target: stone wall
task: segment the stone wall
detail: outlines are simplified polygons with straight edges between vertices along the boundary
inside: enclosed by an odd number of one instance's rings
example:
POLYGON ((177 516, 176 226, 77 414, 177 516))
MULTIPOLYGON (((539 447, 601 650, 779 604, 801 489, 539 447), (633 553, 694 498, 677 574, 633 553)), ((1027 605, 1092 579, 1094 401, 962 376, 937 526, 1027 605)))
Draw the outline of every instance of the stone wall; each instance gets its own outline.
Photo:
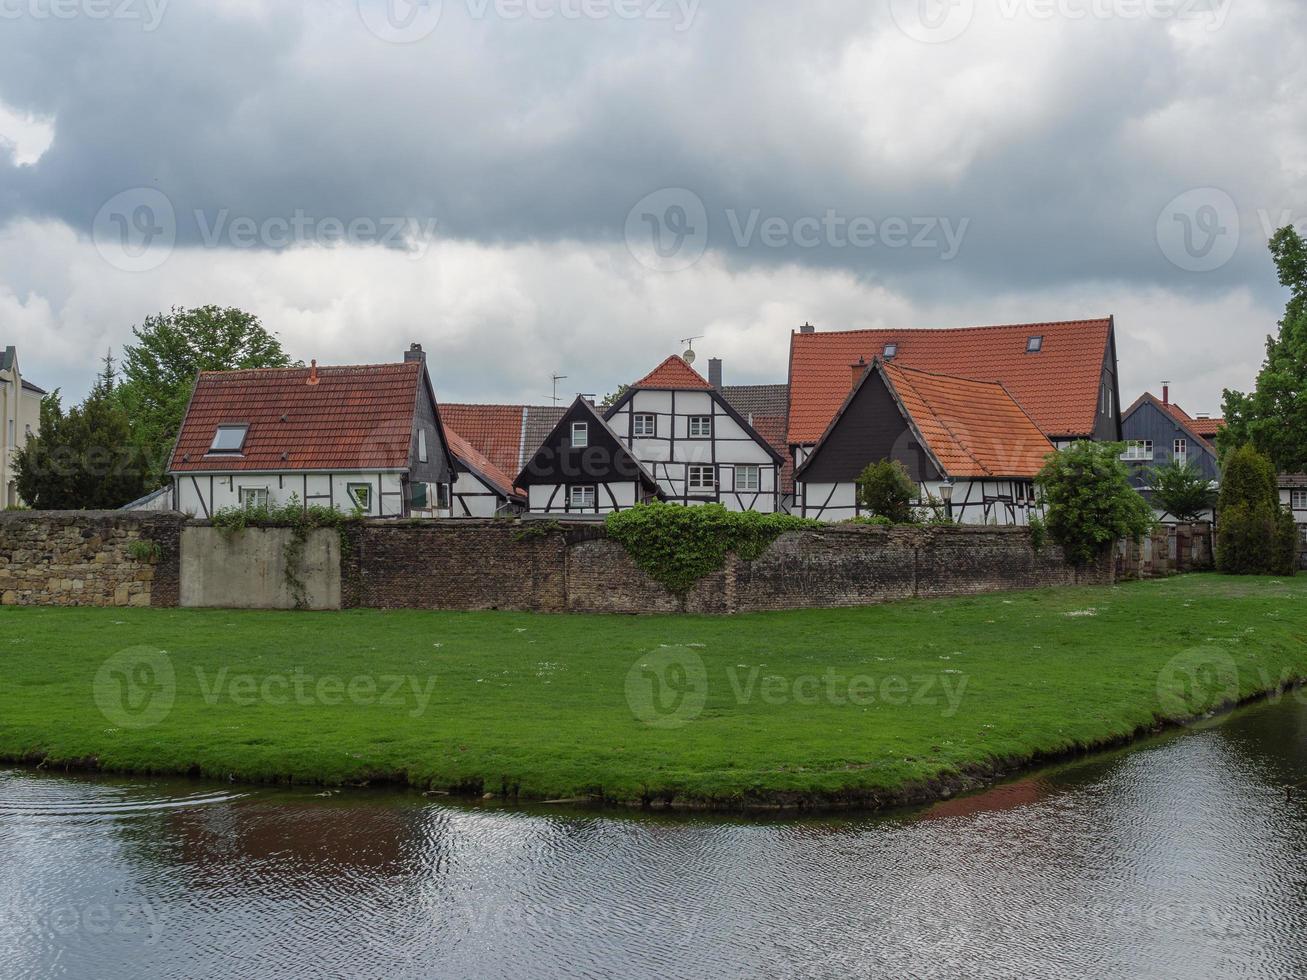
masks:
POLYGON ((176 606, 179 598, 179 535, 185 519, 181 514, 161 513, 11 511, 0 513, 0 600, 6 605, 106 606, 176 606), (153 543, 152 555, 130 553, 135 542, 153 543))
POLYGON ((1189 524, 1159 526, 1138 543, 1122 540, 1114 551, 1115 575, 1118 580, 1129 580, 1160 577, 1197 571, 1209 571, 1215 568, 1213 527, 1208 521, 1189 524))

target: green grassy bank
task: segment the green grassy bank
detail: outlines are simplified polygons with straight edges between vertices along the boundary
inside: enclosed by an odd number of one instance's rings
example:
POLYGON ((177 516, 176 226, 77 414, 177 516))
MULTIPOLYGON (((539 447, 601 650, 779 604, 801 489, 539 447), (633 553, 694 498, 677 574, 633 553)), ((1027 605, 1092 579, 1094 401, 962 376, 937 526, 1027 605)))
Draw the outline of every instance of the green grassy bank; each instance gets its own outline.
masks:
POLYGON ((841 610, 765 614, 723 619, 692 617, 643 618, 355 611, 335 614, 166 610, 11 608, 0 611, 0 759, 115 770, 335 784, 393 780, 442 791, 489 793, 544 800, 595 796, 617 801, 719 805, 825 803, 878 805, 930 798, 1039 759, 1112 742, 1307 677, 1307 579, 1234 579, 1205 575, 1103 588, 1076 588, 841 610))

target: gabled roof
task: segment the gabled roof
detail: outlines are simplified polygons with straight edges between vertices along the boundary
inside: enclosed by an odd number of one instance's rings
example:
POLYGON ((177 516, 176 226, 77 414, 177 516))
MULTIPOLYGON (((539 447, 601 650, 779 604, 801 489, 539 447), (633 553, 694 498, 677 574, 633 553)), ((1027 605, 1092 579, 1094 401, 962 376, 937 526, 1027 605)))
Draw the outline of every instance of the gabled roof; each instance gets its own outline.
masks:
POLYGON ((294 470, 403 470, 409 468, 415 413, 420 392, 428 389, 422 364, 413 361, 389 364, 316 368, 317 384, 310 383, 311 368, 266 369, 200 373, 174 449, 169 472, 283 471, 294 470), (240 454, 208 454, 218 425, 249 425, 240 454))
POLYGON ((1175 403, 1164 403, 1150 392, 1143 392, 1121 415, 1123 421, 1129 418, 1141 407, 1146 404, 1154 407, 1165 416, 1169 418, 1199 446, 1210 443, 1224 423, 1224 419, 1214 419, 1198 420, 1192 418, 1175 403))
POLYGON ((680 355, 672 355, 667 358, 656 368, 643 378, 633 384, 631 388, 643 388, 673 390, 689 390, 712 389, 712 385, 700 375, 680 355))
POLYGON ((893 364, 960 378, 1002 382, 1047 436, 1089 435, 1094 430, 1102 373, 1113 328, 1112 318, 1092 320, 947 329, 865 330, 793 334, 791 339, 789 433, 790 444, 810 444, 819 439, 841 405, 849 388, 850 364, 884 357, 886 345, 897 345, 893 364), (1029 338, 1042 337, 1039 353, 1026 353, 1029 338))
POLYGON ((910 369, 876 359, 871 363, 851 391, 797 475, 801 480, 804 469, 819 456, 822 448, 863 386, 874 376, 883 376, 889 391, 924 448, 944 474, 950 477, 979 478, 985 477, 1034 478, 1043 467, 1046 456, 1057 450, 1001 383, 977 381, 910 369))
POLYGON ((459 467, 465 469, 504 497, 514 499, 524 498, 523 492, 514 487, 512 479, 490 460, 455 431, 446 422, 444 426, 444 437, 459 467))
MULTIPOLYGON (((534 478, 540 471, 553 469, 558 460, 557 454, 549 453, 540 466, 536 467, 536 459, 548 445, 562 437, 562 432, 570 417, 578 414, 588 422, 594 422, 608 438, 616 454, 631 465, 631 471, 646 488, 661 494, 658 482, 647 466, 630 452, 618 434, 599 413, 594 405, 585 396, 578 396, 571 406, 565 411, 548 435, 525 462, 515 481, 519 486, 528 486, 539 481, 534 478)), ((583 462, 588 450, 573 450, 580 454, 583 462)), ((590 475, 583 472, 570 475, 584 477, 590 475)))
POLYGON ((538 448, 566 411, 565 407, 503 404, 468 404, 442 403, 440 407, 443 419, 473 447, 485 456, 503 473, 517 473, 538 448))

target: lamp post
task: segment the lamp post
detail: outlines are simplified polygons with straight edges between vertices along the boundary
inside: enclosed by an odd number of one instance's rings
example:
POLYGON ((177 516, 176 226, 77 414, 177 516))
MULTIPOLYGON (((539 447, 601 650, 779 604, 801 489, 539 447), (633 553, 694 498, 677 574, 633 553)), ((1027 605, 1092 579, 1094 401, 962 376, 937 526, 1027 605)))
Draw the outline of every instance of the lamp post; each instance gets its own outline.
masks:
POLYGON ((954 486, 952 479, 945 479, 940 488, 940 494, 946 508, 946 518, 949 523, 953 522, 952 502, 954 486))

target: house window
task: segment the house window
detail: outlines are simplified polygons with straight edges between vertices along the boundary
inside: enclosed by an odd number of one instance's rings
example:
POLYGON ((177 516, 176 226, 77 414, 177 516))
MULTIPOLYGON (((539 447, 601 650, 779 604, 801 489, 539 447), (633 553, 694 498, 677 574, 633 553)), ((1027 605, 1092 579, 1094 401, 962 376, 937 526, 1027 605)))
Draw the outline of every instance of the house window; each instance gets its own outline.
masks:
POLYGON ((426 433, 426 429, 419 429, 418 434, 418 457, 420 463, 428 463, 428 453, 426 433))
POLYGON ((652 437, 656 436, 656 414, 635 414, 633 421, 633 433, 635 437, 652 437))
POLYGON ((1153 444, 1151 440, 1132 440, 1127 442, 1125 451, 1121 456, 1121 460, 1132 461, 1151 461, 1153 457, 1153 444))
POLYGON ((243 448, 249 425, 224 425, 217 427, 209 452, 214 453, 240 453, 243 448))
POLYGON ((436 509, 444 511, 452 510, 452 488, 451 484, 443 483, 435 484, 436 488, 436 509))
POLYGON ((372 485, 364 483, 352 483, 347 485, 347 493, 355 508, 364 512, 371 512, 371 503, 372 485))
POLYGON ((1028 338, 1026 349, 1027 353, 1038 353, 1042 351, 1043 336, 1032 336, 1028 338))
POLYGON ((710 465, 690 465, 688 469, 688 493, 711 493, 715 491, 716 485, 714 467, 710 465))
POLYGON ((265 488, 254 488, 240 487, 239 492, 240 507, 245 510, 266 509, 269 504, 269 490, 265 488))
POLYGON ((1024 502, 1027 497, 1027 484, 1021 481, 1016 481, 1014 484, 1014 492, 1015 500, 1019 502, 1024 502))
POLYGON ((757 465, 738 465, 735 469, 735 489, 741 491, 759 491, 761 482, 761 468, 757 465))
POLYGON ((588 423, 582 422, 577 422, 572 424, 571 431, 571 444, 573 448, 587 448, 589 444, 588 439, 588 423))
POLYGON ((592 485, 584 486, 573 486, 569 488, 569 510, 596 510, 596 487, 592 485))
POLYGON ((885 345, 883 353, 884 359, 889 360, 894 358, 897 354, 897 343, 889 343, 885 345))
POLYGON ((427 483, 420 482, 410 484, 410 504, 413 509, 418 510, 424 510, 428 508, 429 492, 429 487, 427 483))
POLYGON ((1295 490, 1291 491, 1291 507, 1295 510, 1307 510, 1307 489, 1302 490, 1295 490))
POLYGON ((689 438, 711 438, 712 434, 712 421, 711 416, 691 416, 689 419, 689 438))
POLYGON ((1174 441, 1173 452, 1173 456, 1176 462, 1184 465, 1187 461, 1187 439, 1181 438, 1174 441))
POLYGON ((1307 547, 1307 525, 1299 525, 1300 543, 1307 547))

